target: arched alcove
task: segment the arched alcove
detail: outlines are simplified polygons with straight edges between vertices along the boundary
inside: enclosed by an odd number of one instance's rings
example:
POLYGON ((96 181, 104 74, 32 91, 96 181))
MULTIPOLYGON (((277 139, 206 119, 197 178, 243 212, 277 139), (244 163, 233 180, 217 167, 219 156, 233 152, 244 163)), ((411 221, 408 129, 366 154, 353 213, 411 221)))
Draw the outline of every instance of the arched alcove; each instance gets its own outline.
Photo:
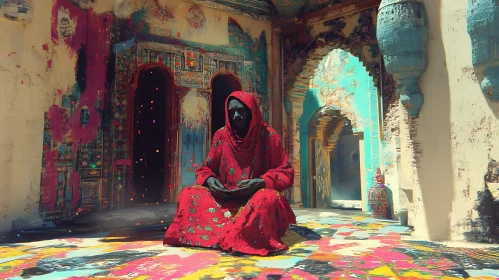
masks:
POLYGON ((127 202, 132 205, 163 202, 169 196, 168 192, 172 177, 171 166, 176 148, 173 139, 176 133, 173 129, 176 119, 175 86, 173 72, 162 64, 148 64, 142 66, 136 71, 133 81, 136 90, 128 98, 128 115, 131 131, 130 151, 131 159, 131 186, 127 193, 131 200, 127 202))
POLYGON ((240 79, 232 73, 227 71, 222 71, 217 73, 212 77, 211 82, 212 98, 211 96, 211 136, 213 136, 216 131, 221 128, 225 125, 225 102, 228 96, 233 92, 242 90, 242 87, 240 79))
MULTIPOLYGON (((312 139, 318 140, 310 130, 310 125, 322 119, 333 111, 337 111, 338 116, 344 117, 351 125, 352 134, 358 135, 362 142, 359 146, 359 160, 365 170, 362 180, 362 209, 367 209, 367 193, 372 184, 371 179, 376 169, 380 164, 380 141, 379 104, 377 90, 371 77, 357 57, 341 49, 336 49, 327 54, 318 65, 316 72, 310 81, 310 87, 306 93, 303 102, 302 113, 298 121, 300 147, 299 151, 300 165, 300 187, 302 195, 302 200, 305 207, 314 207, 314 201, 323 196, 313 188, 317 173, 310 160, 316 151, 312 139)), ((330 202, 324 202, 322 206, 331 206, 330 202)), ((321 126, 327 126, 328 122, 323 121, 321 126)))

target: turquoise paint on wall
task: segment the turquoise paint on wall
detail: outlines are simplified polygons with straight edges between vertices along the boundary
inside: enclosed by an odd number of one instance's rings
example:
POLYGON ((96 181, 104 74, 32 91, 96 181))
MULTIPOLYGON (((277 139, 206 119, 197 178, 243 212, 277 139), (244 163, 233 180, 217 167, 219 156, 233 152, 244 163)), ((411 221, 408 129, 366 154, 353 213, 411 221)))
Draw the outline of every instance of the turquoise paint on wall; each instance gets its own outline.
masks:
POLYGON ((188 124, 184 123, 181 128, 181 188, 189 186, 195 185, 195 172, 198 167, 202 165, 207 155, 206 135, 207 131, 207 126, 203 127, 191 128, 188 124))
POLYGON ((318 70, 313 79, 314 87, 307 91, 303 105, 303 113, 299 120, 300 132, 300 170, 301 176, 300 185, 304 207, 310 207, 309 200, 310 195, 308 185, 309 180, 308 123, 314 114, 322 108, 329 110, 338 110, 352 121, 354 132, 364 132, 364 158, 366 173, 365 181, 366 189, 366 194, 373 185, 373 179, 376 168, 380 166, 380 153, 381 149, 378 100, 378 94, 372 78, 358 58, 343 50, 337 49, 329 53, 318 66, 318 70))
POLYGON ((316 88, 310 88, 307 92, 304 100, 303 107, 304 108, 303 113, 299 120, 300 134, 300 186, 302 198, 302 202, 304 207, 310 207, 309 199, 310 195, 308 184, 309 180, 309 165, 308 130, 308 124, 313 115, 321 108, 325 106, 320 97, 320 89, 316 88))

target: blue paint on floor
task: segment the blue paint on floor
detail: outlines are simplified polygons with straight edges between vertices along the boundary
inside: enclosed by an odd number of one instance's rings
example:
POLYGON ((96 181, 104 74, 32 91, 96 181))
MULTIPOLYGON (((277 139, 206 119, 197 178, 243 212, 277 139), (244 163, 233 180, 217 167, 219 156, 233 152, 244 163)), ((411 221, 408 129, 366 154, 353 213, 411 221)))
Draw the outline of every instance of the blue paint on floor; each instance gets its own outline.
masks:
POLYGON ((276 268, 285 269, 293 267, 300 261, 304 259, 301 257, 291 257, 286 259, 266 260, 258 261, 257 266, 263 268, 276 268))
POLYGON ((389 225, 379 229, 376 233, 381 234, 385 234, 390 232, 399 233, 404 233, 409 231, 412 229, 409 227, 393 225, 389 225))
POLYGON ((320 218, 319 221, 319 223, 327 225, 331 225, 340 224, 340 225, 344 224, 348 224, 348 222, 343 220, 341 220, 337 218, 320 218))

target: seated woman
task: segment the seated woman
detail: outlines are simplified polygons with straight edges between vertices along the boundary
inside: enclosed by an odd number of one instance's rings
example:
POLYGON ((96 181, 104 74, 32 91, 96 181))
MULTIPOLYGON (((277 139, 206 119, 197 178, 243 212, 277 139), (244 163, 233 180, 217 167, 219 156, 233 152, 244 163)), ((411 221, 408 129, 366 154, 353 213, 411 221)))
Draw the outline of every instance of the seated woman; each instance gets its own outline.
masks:
POLYGON ((167 230, 164 240, 164 245, 194 246, 220 248, 227 252, 235 252, 265 256, 270 253, 289 249, 281 240, 290 224, 296 224, 296 218, 287 199, 280 192, 292 186, 294 181, 294 169, 289 163, 281 143, 280 136, 269 126, 264 121, 255 96, 248 93, 238 91, 231 94, 226 100, 226 125, 215 133, 212 145, 205 163, 196 172, 196 186, 184 188, 179 195, 177 212, 171 225, 167 230))

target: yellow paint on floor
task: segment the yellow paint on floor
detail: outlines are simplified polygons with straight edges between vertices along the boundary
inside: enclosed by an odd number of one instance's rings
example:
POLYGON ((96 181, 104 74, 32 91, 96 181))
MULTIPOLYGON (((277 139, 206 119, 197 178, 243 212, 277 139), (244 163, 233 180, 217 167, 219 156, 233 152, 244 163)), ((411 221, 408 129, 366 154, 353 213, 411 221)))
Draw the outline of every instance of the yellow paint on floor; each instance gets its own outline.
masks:
POLYGON ((304 223, 298 224, 298 226, 303 227, 312 228, 316 229, 317 228, 325 228, 326 226, 326 228, 330 225, 319 224, 321 223, 315 222, 306 222, 308 223, 304 223))
POLYGON ((396 275, 391 269, 391 268, 385 265, 377 268, 370 271, 369 272, 370 275, 382 276, 386 277, 387 276, 392 277, 396 277, 396 275))
POLYGON ((425 246, 415 245, 411 247, 414 247, 412 248, 422 251, 434 252, 432 251, 436 250, 425 246))
POLYGON ((21 265, 26 262, 25 260, 21 259, 17 260, 15 260, 7 262, 0 264, 0 271, 4 270, 5 269, 10 269, 21 265))
POLYGON ((401 276, 405 277, 409 277, 419 279, 434 279, 434 276, 430 275, 426 275, 416 271, 407 271, 409 272, 404 272, 401 276))
POLYGON ((67 252, 74 251, 74 248, 68 247, 64 247, 66 248, 38 248, 30 250, 30 253, 37 253, 41 255, 39 256, 46 257, 56 254, 61 253, 67 252))
POLYGON ((248 274, 261 272, 261 268, 254 266, 244 266, 239 269, 244 273, 247 273, 248 274))
POLYGON ((7 247, 0 247, 0 254, 1 258, 7 257, 6 256, 6 254, 13 251, 17 251, 21 252, 26 250, 27 249, 32 247, 24 246, 20 246, 18 247, 13 248, 7 247))
POLYGON ((146 280, 150 278, 150 276, 139 276, 133 279, 134 280, 146 280))
POLYGON ((1 258, 11 258, 23 255, 30 254, 20 250, 19 251, 15 250, 11 250, 11 251, 4 252, 1 254, 1 258))
POLYGON ((291 275, 291 278, 295 280, 307 280, 302 277, 297 275, 291 275))
POLYGON ((377 230, 384 226, 384 225, 377 224, 373 223, 372 223, 368 225, 368 228, 372 230, 377 230))
POLYGON ((324 253, 316 253, 311 255, 307 258, 320 261, 324 261, 328 262, 336 260, 340 260, 342 257, 342 256, 338 254, 324 253))
POLYGON ((243 260, 239 260, 238 263, 241 264, 250 265, 254 265, 255 263, 255 262, 250 260, 242 259, 243 260))
POLYGON ((221 270, 219 266, 218 265, 214 265, 189 274, 181 278, 178 279, 183 280, 192 280, 213 279, 221 279, 225 278, 227 275, 226 271, 221 270))

